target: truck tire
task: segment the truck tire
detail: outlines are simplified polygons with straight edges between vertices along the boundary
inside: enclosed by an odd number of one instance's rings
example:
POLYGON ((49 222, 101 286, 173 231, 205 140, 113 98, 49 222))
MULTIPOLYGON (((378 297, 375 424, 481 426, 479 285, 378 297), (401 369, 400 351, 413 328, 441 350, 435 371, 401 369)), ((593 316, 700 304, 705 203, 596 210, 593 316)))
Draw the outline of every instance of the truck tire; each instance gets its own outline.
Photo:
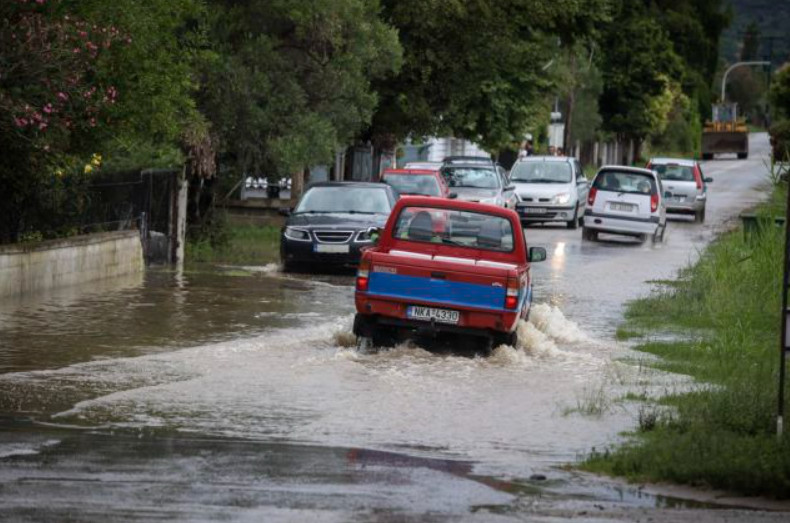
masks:
POLYGON ((517 331, 514 331, 510 333, 501 333, 497 335, 494 341, 494 346, 497 347, 501 345, 506 345, 510 346, 514 348, 518 348, 518 336, 517 331))
POLYGON ((748 152, 744 152, 746 153, 738 153, 737 156, 738 159, 747 159, 748 157, 748 152))
POLYGON ((389 348, 394 346, 397 342, 396 332, 391 328, 378 326, 374 331, 372 335, 372 341, 375 348, 389 348))
POLYGON ((702 159, 705 160, 712 160, 713 158, 713 154, 711 153, 702 153, 702 159))
POLYGON ((696 223, 702 223, 705 221, 706 211, 704 206, 701 210, 695 212, 694 218, 696 223))
POLYGON ((582 236, 583 240, 593 241, 597 241, 598 237, 598 233, 594 230, 586 227, 584 227, 582 232, 582 236))

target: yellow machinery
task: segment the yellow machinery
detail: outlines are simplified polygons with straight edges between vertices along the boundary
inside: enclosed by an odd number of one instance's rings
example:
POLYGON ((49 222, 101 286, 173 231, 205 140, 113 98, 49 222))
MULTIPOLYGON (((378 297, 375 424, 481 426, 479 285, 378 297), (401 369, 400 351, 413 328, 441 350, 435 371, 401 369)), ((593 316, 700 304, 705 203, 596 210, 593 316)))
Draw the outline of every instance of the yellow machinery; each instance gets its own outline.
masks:
POLYGON ((735 153, 740 160, 748 157, 748 129, 744 119, 739 119, 737 115, 737 103, 722 103, 712 105, 712 120, 706 121, 702 135, 702 159, 711 160, 715 154, 724 153, 735 153))

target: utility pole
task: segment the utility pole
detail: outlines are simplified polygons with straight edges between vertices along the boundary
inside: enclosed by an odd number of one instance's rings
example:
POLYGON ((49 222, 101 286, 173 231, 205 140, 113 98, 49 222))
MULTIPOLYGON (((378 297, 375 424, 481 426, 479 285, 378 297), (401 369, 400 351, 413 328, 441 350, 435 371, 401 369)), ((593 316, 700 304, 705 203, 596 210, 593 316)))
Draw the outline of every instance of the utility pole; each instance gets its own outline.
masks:
POLYGON ((726 69, 724 73, 722 78, 721 91, 721 102, 724 103, 725 101, 725 90, 727 77, 732 70, 738 67, 747 66, 770 65, 770 61, 746 61, 742 62, 737 62, 726 69))
POLYGON ((784 399, 786 372, 786 360, 788 351, 790 351, 790 324, 788 321, 790 314, 788 307, 788 290, 790 290, 790 190, 788 190, 788 195, 785 224, 785 259, 782 292, 782 312, 780 338, 780 357, 777 422, 777 437, 781 438, 783 433, 783 422, 785 397, 784 399))

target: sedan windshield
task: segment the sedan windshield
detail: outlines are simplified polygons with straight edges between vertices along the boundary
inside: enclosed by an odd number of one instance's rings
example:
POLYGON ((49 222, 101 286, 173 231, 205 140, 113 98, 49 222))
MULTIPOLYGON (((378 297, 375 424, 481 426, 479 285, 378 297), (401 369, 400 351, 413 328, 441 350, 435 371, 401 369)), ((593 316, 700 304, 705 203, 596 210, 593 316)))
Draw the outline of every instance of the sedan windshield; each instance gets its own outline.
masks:
POLYGON ((302 198, 295 210, 294 213, 348 213, 371 214, 387 214, 392 210, 385 188, 367 187, 329 186, 310 188, 302 198))
POLYGON ((428 196, 440 196, 441 194, 439 183, 434 176, 428 175, 385 174, 382 180, 389 185, 395 188, 399 194, 425 195, 428 196))
POLYGON ((402 209, 393 232, 394 239, 432 243, 503 252, 509 252, 513 250, 514 243, 513 228, 510 221, 504 217, 475 212, 448 209, 410 206, 402 209))
POLYGON ((627 172, 609 171, 599 173, 594 182, 593 187, 598 190, 622 193, 642 194, 651 195, 657 192, 656 182, 652 176, 646 174, 627 172))
POLYGON ((511 172, 511 181, 526 183, 569 183, 572 179, 572 173, 570 165, 564 162, 520 162, 515 165, 511 172))
POLYGON ((477 167, 447 167, 443 169, 442 174, 448 182, 448 185, 452 187, 465 187, 470 188, 493 189, 499 188, 499 176, 494 169, 477 167))
POLYGON ((657 172, 662 180, 673 181, 688 181, 693 182, 695 180, 693 167, 685 165, 671 164, 657 164, 651 165, 651 169, 657 172))

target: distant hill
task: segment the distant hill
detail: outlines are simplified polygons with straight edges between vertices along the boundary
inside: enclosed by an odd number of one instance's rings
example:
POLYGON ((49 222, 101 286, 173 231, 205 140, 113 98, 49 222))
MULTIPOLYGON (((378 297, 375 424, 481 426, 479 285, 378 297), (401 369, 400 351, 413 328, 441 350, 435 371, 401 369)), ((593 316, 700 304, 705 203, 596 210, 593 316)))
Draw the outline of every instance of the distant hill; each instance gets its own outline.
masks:
POLYGON ((739 56, 740 47, 744 31, 751 21, 755 21, 760 29, 762 37, 776 36, 772 43, 768 39, 763 38, 758 52, 760 59, 768 59, 773 44, 772 61, 776 67, 790 60, 790 0, 728 0, 732 7, 734 16, 730 26, 723 35, 720 46, 720 53, 722 58, 729 62, 736 61, 739 56))

